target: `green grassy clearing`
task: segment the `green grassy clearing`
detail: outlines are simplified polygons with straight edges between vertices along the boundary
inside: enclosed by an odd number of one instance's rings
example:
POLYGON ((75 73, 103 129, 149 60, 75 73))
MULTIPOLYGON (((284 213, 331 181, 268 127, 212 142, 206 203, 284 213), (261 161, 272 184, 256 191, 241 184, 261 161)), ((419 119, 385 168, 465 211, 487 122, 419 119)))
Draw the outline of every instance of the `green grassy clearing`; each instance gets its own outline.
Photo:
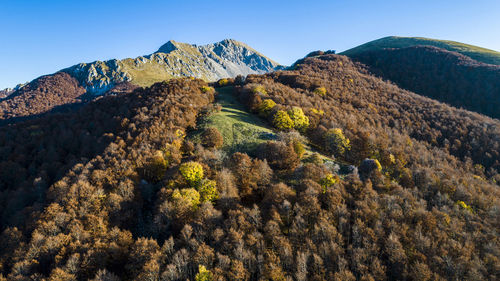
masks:
MULTIPOLYGON (((225 87, 217 89, 216 102, 222 106, 222 110, 209 116, 200 125, 201 129, 209 127, 216 127, 222 135, 224 140, 222 149, 231 152, 238 151, 249 152, 255 149, 259 144, 268 140, 276 138, 276 136, 266 122, 257 116, 246 111, 244 107, 232 93, 234 87, 225 87)), ((194 141, 199 140, 199 132, 193 136, 194 141)))
MULTIPOLYGON (((233 87, 230 86, 217 89, 217 93, 216 102, 222 106, 221 111, 213 114, 199 123, 199 129, 190 137, 194 142, 200 142, 200 135, 204 128, 213 127, 217 128, 222 135, 224 140, 222 149, 230 153, 238 151, 250 153, 254 151, 258 145, 269 140, 276 139, 277 135, 267 123, 267 122, 258 116, 247 111, 244 105, 239 102, 233 92, 233 87)), ((306 152, 301 159, 306 159, 316 152, 307 142, 304 146, 306 152)), ((320 157, 323 161, 332 161, 332 158, 319 153, 320 157)))

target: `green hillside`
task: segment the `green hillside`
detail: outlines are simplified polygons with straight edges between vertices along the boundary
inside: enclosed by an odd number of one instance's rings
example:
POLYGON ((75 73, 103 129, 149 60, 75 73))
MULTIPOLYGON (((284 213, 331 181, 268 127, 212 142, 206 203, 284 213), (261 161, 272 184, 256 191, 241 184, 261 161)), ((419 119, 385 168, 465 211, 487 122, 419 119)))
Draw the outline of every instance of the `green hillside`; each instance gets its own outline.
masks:
POLYGON ((407 37, 389 36, 369 42, 343 52, 340 54, 350 56, 357 55, 364 52, 378 50, 386 48, 399 48, 410 47, 420 45, 429 45, 460 53, 481 62, 491 64, 500 65, 500 52, 488 49, 453 41, 433 39, 418 37, 407 37))
MULTIPOLYGON (((201 143, 201 133, 206 129, 211 127, 217 129, 221 134, 223 138, 223 144, 222 149, 229 153, 240 152, 253 153, 259 144, 272 140, 278 139, 278 132, 274 131, 265 121, 257 115, 249 112, 239 100, 235 94, 235 90, 233 86, 229 86, 216 89, 216 101, 220 106, 220 110, 200 120, 199 129, 191 138, 195 143, 201 143)), ((311 147, 309 143, 304 143, 304 152, 303 159, 307 161, 314 153, 320 159, 324 161, 333 161, 330 157, 320 153, 311 147)))
MULTIPOLYGON (((244 107, 236 98, 232 93, 233 87, 218 88, 217 103, 221 105, 220 110, 202 121, 202 130, 209 127, 215 127, 222 135, 224 140, 223 147, 226 150, 231 151, 242 150, 249 151, 255 148, 259 144, 275 136, 273 132, 264 121, 257 116, 246 111, 244 107)), ((199 133, 193 137, 199 139, 199 133)))

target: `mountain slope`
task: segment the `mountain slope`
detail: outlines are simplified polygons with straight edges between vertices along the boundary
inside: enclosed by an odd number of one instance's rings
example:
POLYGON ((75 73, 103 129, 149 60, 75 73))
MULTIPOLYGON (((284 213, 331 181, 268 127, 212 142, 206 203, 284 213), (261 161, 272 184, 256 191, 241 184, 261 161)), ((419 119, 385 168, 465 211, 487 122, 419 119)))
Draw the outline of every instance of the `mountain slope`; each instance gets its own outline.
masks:
POLYGON ((126 81, 139 86, 148 86, 154 83, 177 77, 194 77, 209 81, 215 81, 222 78, 229 78, 241 75, 263 73, 280 69, 280 65, 259 53, 245 44, 234 40, 224 40, 217 43, 199 46, 170 41, 160 47, 158 51, 150 55, 120 60, 98 61, 91 63, 82 63, 63 70, 75 77, 90 93, 101 94, 117 83, 126 81))
POLYGON ((0 125, 3 120, 8 120, 14 118, 20 118, 40 114, 57 108, 66 105, 76 104, 82 102, 82 97, 86 92, 84 88, 80 86, 77 80, 65 72, 60 72, 52 75, 43 76, 32 81, 18 90, 11 93, 4 99, 0 101, 0 125))
POLYGON ((460 53, 480 62, 489 64, 500 65, 500 52, 488 49, 453 41, 433 39, 418 37, 407 37, 389 36, 369 42, 343 52, 341 54, 349 56, 355 56, 368 51, 374 51, 389 48, 401 48, 425 45, 433 46, 447 50, 460 53))
POLYGON ((91 101, 75 111, 50 115, 0 128, 0 279, 107 280, 249 280, 497 280, 500 262, 500 192, 500 121, 444 104, 399 88, 372 75, 360 65, 343 56, 327 55, 298 60, 294 69, 228 81, 228 87, 212 89, 206 82, 196 79, 178 79, 91 101), (268 142, 259 139, 256 147, 245 151, 234 138, 245 134, 245 130, 267 133, 271 127, 277 137, 268 142), (348 174, 340 173, 338 165, 321 157, 303 157, 305 143, 310 143, 324 155, 350 166, 348 174), (193 136, 199 129, 210 139, 198 141, 193 136), (218 148, 221 139, 233 149, 218 148), (207 130, 206 123, 221 130, 207 130))
POLYGON ((371 72, 385 79, 393 81, 401 87, 422 95, 444 102, 457 107, 461 107, 496 118, 500 118, 500 66, 481 63, 461 54, 430 46, 416 46, 412 47, 383 49, 359 52, 350 56, 368 66, 371 72))
POLYGON ((224 40, 217 43, 199 46, 170 41, 165 44, 156 52, 149 55, 119 60, 98 61, 90 63, 82 63, 62 70, 54 74, 41 77, 12 92, 4 92, 5 98, 0 101, 0 123, 10 123, 23 118, 27 118, 52 111, 55 107, 62 108, 66 105, 82 103, 113 90, 117 86, 126 83, 137 86, 149 86, 156 82, 182 77, 194 77, 209 81, 215 81, 219 79, 251 74, 266 73, 283 67, 269 59, 245 44, 234 40, 224 40))

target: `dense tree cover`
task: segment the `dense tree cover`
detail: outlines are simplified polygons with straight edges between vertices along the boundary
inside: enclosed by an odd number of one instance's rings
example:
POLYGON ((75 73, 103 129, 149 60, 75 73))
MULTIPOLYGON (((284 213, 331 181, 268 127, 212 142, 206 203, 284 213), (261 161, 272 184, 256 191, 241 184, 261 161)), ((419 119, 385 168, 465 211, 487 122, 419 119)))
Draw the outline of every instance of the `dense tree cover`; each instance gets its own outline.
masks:
MULTIPOLYGON (((213 108, 214 92, 206 90, 207 84, 198 80, 185 79, 156 84, 149 88, 91 102, 76 112, 29 121, 0 129, 2 145, 1 164, 11 168, 10 172, 0 174, 2 203, 29 198, 20 209, 3 211, 0 239, 0 279, 19 280, 312 280, 496 280, 500 271, 499 229, 500 207, 498 185, 498 147, 493 146, 498 140, 498 122, 479 115, 455 109, 405 91, 371 76, 345 57, 326 55, 300 61, 295 70, 226 81, 214 85, 234 85, 235 92, 254 112, 259 112, 262 103, 269 98, 264 116, 271 126, 277 112, 293 121, 273 139, 258 146, 254 151, 227 154, 205 138, 196 143, 190 137, 199 122, 213 108), (477 147, 476 138, 487 141, 490 162, 459 153, 464 146, 477 147), (343 164, 348 172, 340 172, 338 166, 316 154, 304 159, 301 144, 306 142, 343 164), (468 129, 467 137, 444 129, 453 122, 468 129), (454 151, 441 137, 461 141, 454 151), (294 123, 307 118, 309 126, 293 129, 294 123), (35 126, 43 128, 36 139, 30 136, 35 126), (327 89, 324 96, 313 92, 319 86, 327 89), (329 139, 345 149, 331 149, 329 139), (71 131, 72 135, 59 141, 65 131, 71 131), (56 146, 74 144, 74 149, 56 146), (4 221, 4 217, 21 219, 4 221)), ((211 128, 204 136, 218 136, 211 128)))
POLYGON ((363 52, 355 55, 354 58, 369 66, 373 73, 396 83, 403 88, 428 97, 459 107, 484 114, 500 120, 500 66, 481 63, 458 53, 430 46, 416 46, 398 49, 385 49, 374 51, 363 52))
POLYGON ((296 63, 297 70, 278 72, 262 76, 250 75, 241 97, 248 105, 250 109, 258 108, 262 97, 247 90, 257 84, 263 84, 269 93, 265 98, 272 98, 278 105, 273 108, 275 112, 279 110, 286 111, 294 106, 301 107, 308 115, 311 126, 309 133, 315 143, 323 142, 326 131, 335 128, 344 129, 357 137, 353 141, 364 143, 364 151, 352 151, 350 157, 359 162, 370 154, 369 150, 374 138, 392 138, 389 134, 398 134, 408 139, 403 142, 408 145, 414 140, 420 141, 430 149, 438 148, 468 163, 480 164, 489 178, 494 178, 500 169, 500 121, 482 115, 448 106, 436 101, 402 90, 397 87, 372 76, 361 66, 353 63, 346 57, 329 55, 318 58, 307 58, 296 63), (325 87, 329 93, 323 97, 313 94, 318 85, 325 87), (373 127, 378 128, 376 133, 373 127))
POLYGON ((0 99, 0 124, 5 123, 10 119, 27 117, 31 115, 41 114, 57 108, 63 105, 76 104, 82 102, 82 98, 85 93, 85 89, 79 85, 78 81, 66 73, 60 72, 55 74, 40 77, 29 83, 20 89, 14 92, 1 101, 0 99))
MULTIPOLYGON (((49 116, 0 129, 2 146, 1 176, 2 228, 0 256, 0 271, 11 279, 21 279, 28 276, 39 278, 46 276, 59 280, 83 279, 109 275, 109 271, 116 271, 120 276, 129 254, 136 253, 123 277, 132 278, 136 272, 141 272, 140 261, 143 247, 153 249, 158 243, 150 239, 137 240, 137 245, 133 245, 135 237, 147 236, 153 224, 151 216, 155 198, 156 190, 168 168, 179 165, 181 156, 180 147, 186 130, 195 125, 198 110, 213 101, 213 93, 202 93, 201 88, 206 83, 196 80, 179 80, 164 84, 157 84, 146 90, 138 90, 132 93, 100 99, 85 106, 76 112, 49 116), (164 158, 160 165, 166 165, 166 169, 158 169, 159 158, 164 158), (104 273, 98 269, 108 269, 104 273), (62 264, 71 265, 69 269, 62 264), (151 172, 158 173, 151 177, 151 172)), ((175 203, 175 197, 172 193, 169 197, 175 203)))
POLYGON ((75 78, 64 72, 60 72, 53 74, 40 77, 3 97, 0 91, 0 125, 10 124, 25 120, 36 118, 49 113, 56 113, 72 111, 89 101, 104 96, 121 94, 129 92, 138 87, 128 82, 118 83, 100 96, 89 94, 86 91, 75 78))
MULTIPOLYGON (((345 57, 331 55, 303 59, 295 65, 295 70, 248 77, 239 90, 241 99, 252 109, 259 108, 260 96, 250 91, 254 84, 262 85, 267 91, 265 98, 275 101, 274 114, 300 106, 312 122, 306 134, 315 146, 326 153, 332 153, 339 161, 359 166, 360 184, 347 178, 340 181, 352 198, 339 195, 337 200, 346 204, 344 212, 350 214, 347 232, 338 218, 332 224, 344 239, 341 247, 347 251, 349 276, 358 278, 423 280, 438 278, 476 280, 498 278, 499 246, 498 234, 499 220, 499 181, 500 122, 474 113, 454 108, 400 89, 368 74, 362 66, 355 64, 345 57), (316 93, 318 86, 326 89, 325 97, 316 93), (425 240, 429 247, 425 249, 421 243, 425 240), (415 217, 416 212, 422 216, 420 220, 415 217), (346 150, 338 150, 339 143, 346 150), (465 252, 472 255, 466 258, 465 252)), ((324 187, 329 185, 327 176, 318 182, 324 187)), ((341 204, 327 206, 339 213, 341 204)))

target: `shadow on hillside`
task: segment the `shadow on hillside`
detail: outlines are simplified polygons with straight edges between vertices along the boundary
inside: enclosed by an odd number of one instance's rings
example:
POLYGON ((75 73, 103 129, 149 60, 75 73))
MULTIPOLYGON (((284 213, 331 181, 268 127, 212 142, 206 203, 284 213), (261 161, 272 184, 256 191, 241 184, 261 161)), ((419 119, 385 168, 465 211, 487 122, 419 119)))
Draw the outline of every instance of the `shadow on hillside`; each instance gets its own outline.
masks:
POLYGON ((42 114, 12 118, 0 121, 0 145, 1 149, 0 160, 0 202, 4 202, 0 212, 0 232, 7 227, 12 226, 22 227, 25 222, 30 220, 29 214, 35 212, 25 212, 26 208, 41 211, 45 206, 47 189, 56 182, 60 180, 77 164, 85 164, 96 156, 101 155, 114 139, 113 134, 119 134, 122 129, 118 121, 128 117, 128 112, 119 110, 122 103, 118 98, 107 98, 91 103, 79 103, 62 105, 42 114))
POLYGON ((75 103, 67 104, 57 106, 48 111, 42 113, 23 116, 18 116, 0 120, 0 126, 15 124, 22 122, 36 119, 53 115, 60 114, 65 114, 77 110, 87 103, 88 102, 79 102, 75 103))

